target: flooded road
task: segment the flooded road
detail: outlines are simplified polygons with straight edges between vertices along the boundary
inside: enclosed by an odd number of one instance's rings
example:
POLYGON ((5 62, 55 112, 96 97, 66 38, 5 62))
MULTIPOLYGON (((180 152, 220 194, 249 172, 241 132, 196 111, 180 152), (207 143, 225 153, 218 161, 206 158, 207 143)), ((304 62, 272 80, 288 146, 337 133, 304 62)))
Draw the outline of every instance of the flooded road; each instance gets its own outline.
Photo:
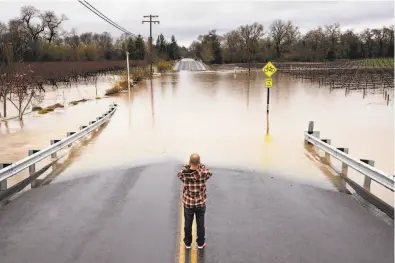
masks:
MULTIPOLYGON (((326 166, 315 160, 314 156, 305 149, 303 135, 310 120, 315 121, 315 129, 321 131, 321 137, 330 138, 336 147, 348 147, 351 156, 375 160, 375 166, 388 173, 394 174, 394 105, 386 106, 381 94, 370 94, 363 99, 361 92, 350 93, 346 96, 343 90, 330 90, 277 73, 273 78, 273 87, 270 93, 270 115, 266 116, 266 91, 263 72, 254 73, 250 78, 243 73, 234 74, 234 70, 219 70, 214 72, 183 72, 163 75, 159 78, 138 85, 133 91, 129 100, 128 93, 122 93, 114 97, 91 101, 42 116, 27 115, 22 130, 18 121, 8 121, 8 128, 2 123, 0 129, 0 162, 17 160, 26 156, 27 149, 34 147, 41 148, 49 145, 49 140, 54 139, 58 136, 64 137, 67 131, 75 131, 79 125, 84 124, 102 114, 111 102, 118 102, 118 109, 105 129, 85 147, 74 154, 72 162, 57 180, 66 180, 68 175, 76 172, 108 168, 112 166, 129 165, 140 162, 161 159, 174 159, 186 161, 191 152, 199 152, 204 163, 235 168, 246 167, 259 170, 269 170, 285 177, 330 189, 335 189, 338 178, 333 177, 326 166)), ((392 194, 372 183, 372 191, 389 203, 393 205, 392 194)), ((350 176, 361 184, 363 177, 350 171, 350 176)), ((96 88, 90 86, 83 89, 94 97, 96 88)), ((98 93, 103 96, 103 87, 98 93)))

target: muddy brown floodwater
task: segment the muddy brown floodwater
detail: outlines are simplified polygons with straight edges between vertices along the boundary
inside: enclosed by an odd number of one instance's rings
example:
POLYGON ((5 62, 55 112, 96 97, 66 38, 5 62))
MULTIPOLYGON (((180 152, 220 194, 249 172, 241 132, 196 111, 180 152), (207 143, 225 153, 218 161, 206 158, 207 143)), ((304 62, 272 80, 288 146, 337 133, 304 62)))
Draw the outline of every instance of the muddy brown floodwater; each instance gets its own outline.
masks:
MULTIPOLYGON (((350 154, 355 157, 375 160, 375 167, 394 175, 394 105, 387 106, 381 94, 369 94, 364 99, 362 93, 352 92, 345 96, 344 90, 331 90, 278 73, 273 78, 273 87, 270 93, 270 115, 266 116, 266 91, 263 72, 254 72, 250 78, 240 71, 235 76, 233 70, 217 70, 209 72, 181 72, 173 74, 165 74, 158 78, 144 82, 133 90, 129 101, 128 92, 97 101, 91 101, 43 116, 27 115, 22 129, 17 121, 8 121, 8 129, 1 123, 0 132, 0 160, 13 161, 23 158, 30 147, 42 148, 49 145, 49 140, 73 130, 102 114, 114 100, 120 107, 106 127, 83 148, 74 153, 72 162, 57 180, 66 179, 68 174, 83 171, 107 168, 118 165, 131 165, 138 162, 164 158, 170 158, 185 161, 191 152, 199 152, 206 164, 274 171, 279 175, 325 188, 335 189, 339 179, 304 146, 303 135, 310 120, 315 121, 315 128, 320 131, 322 137, 331 138, 333 146, 349 148, 350 154)), ((372 182, 372 191, 393 206, 392 193, 372 182)), ((349 175, 361 184, 364 177, 350 170, 349 175)), ((110 85, 108 80, 100 83, 99 96, 110 85)), ((84 92, 94 97, 95 89, 92 85, 84 88, 84 92)))

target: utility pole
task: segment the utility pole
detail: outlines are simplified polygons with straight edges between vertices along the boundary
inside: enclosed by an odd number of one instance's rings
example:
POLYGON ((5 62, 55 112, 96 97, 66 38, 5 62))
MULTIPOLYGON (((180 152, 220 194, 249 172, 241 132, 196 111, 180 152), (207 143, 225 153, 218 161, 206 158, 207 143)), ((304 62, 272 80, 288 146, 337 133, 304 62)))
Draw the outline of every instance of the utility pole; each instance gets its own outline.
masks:
POLYGON ((130 52, 126 51, 126 55, 127 69, 127 83, 128 87, 129 101, 130 99, 130 78, 129 63, 129 53, 130 52))
POLYGON ((151 19, 159 17, 156 15, 148 15, 146 16, 142 16, 145 18, 149 18, 149 21, 142 21, 143 25, 145 23, 150 23, 150 35, 149 40, 150 58, 150 70, 151 78, 153 73, 152 66, 152 58, 153 60, 152 51, 152 24, 158 24, 161 22, 159 21, 155 21, 151 19))

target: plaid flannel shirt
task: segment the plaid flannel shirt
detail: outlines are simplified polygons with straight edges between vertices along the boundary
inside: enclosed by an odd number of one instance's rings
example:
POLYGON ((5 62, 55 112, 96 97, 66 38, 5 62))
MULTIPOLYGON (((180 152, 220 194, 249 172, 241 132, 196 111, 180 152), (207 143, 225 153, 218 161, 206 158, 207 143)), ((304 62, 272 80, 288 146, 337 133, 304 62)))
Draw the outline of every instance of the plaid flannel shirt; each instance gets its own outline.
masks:
POLYGON ((178 176, 183 183, 183 193, 182 200, 185 207, 188 208, 204 206, 206 203, 207 194, 206 191, 206 183, 208 179, 213 175, 208 169, 206 169, 204 165, 200 164, 196 170, 191 170, 189 165, 185 165, 183 169, 178 172, 178 176))

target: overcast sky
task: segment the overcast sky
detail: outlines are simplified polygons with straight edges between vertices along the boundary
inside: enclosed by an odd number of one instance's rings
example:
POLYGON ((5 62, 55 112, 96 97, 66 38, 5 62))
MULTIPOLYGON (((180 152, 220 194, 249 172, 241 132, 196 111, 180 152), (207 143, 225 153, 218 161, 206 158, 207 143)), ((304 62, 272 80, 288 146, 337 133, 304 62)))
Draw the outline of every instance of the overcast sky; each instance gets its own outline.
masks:
MULTIPOLYGON (((137 34, 141 34, 146 38, 149 34, 149 24, 142 24, 143 15, 159 15, 160 25, 153 25, 153 35, 155 40, 158 33, 162 33, 169 39, 173 33, 179 44, 188 46, 198 35, 206 33, 211 29, 216 29, 220 34, 236 28, 241 25, 256 22, 262 23, 266 31, 275 19, 292 20, 303 32, 316 27, 337 22, 341 24, 342 29, 354 28, 357 32, 367 27, 371 28, 394 25, 394 1, 388 1, 260 1, 238 0, 197 1, 181 0, 163 1, 137 0, 121 1, 117 0, 105 1, 86 0, 108 17, 131 32, 137 34)), ((96 32, 106 31, 117 37, 122 33, 98 17, 82 5, 76 0, 60 1, 62 0, 43 1, 27 0, 23 1, 9 0, 0 0, 0 21, 5 22, 12 18, 19 16, 20 8, 25 5, 32 5, 41 10, 52 10, 59 14, 64 14, 70 19, 63 24, 64 30, 76 29, 78 33, 89 31, 96 32)))

